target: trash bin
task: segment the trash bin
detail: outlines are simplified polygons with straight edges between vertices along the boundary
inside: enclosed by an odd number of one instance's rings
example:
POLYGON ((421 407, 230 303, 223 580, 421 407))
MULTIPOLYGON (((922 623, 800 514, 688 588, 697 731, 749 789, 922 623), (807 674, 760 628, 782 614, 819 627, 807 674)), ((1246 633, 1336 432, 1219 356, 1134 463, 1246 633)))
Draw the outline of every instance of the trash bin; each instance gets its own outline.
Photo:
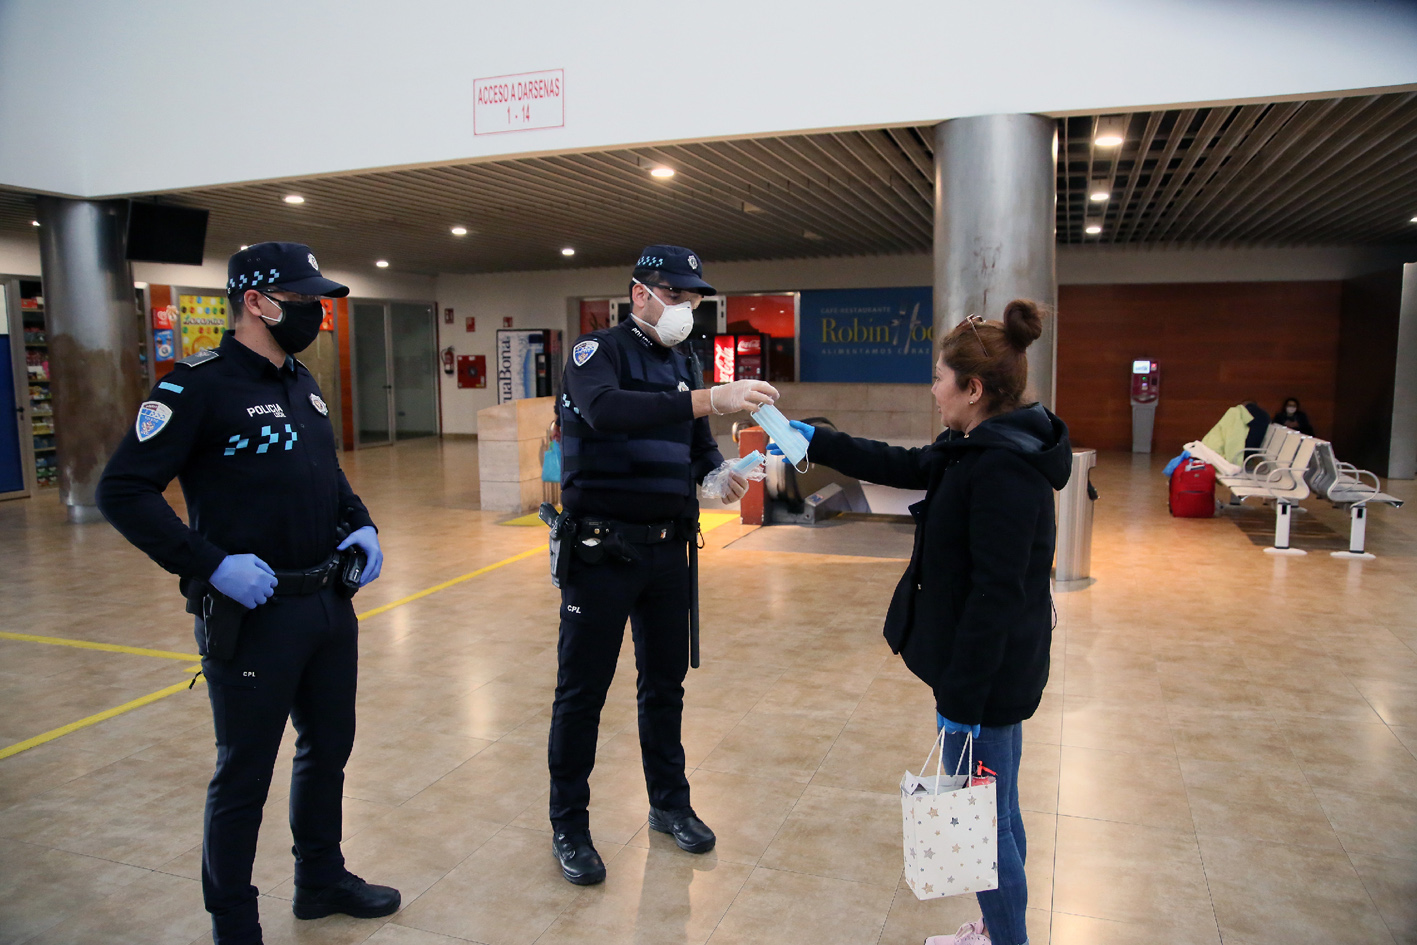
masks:
POLYGON ((1075 448, 1072 453, 1072 468, 1069 482, 1059 494, 1055 574, 1057 582, 1082 580, 1090 576, 1091 553, 1094 511, 1093 504, 1097 495, 1090 482, 1090 471, 1096 464, 1096 450, 1075 448))

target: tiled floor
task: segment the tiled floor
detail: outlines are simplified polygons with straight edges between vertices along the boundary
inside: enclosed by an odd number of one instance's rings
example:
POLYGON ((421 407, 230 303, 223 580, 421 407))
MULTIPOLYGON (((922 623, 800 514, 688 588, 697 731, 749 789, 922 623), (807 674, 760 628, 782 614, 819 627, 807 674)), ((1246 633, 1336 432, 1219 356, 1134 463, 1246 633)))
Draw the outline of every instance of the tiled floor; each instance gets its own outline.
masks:
MULTIPOLYGON (((392 945, 573 943, 914 943, 978 915, 968 898, 919 903, 900 881, 899 775, 919 762, 932 736, 930 694, 888 653, 878 631, 901 561, 883 556, 898 538, 888 528, 831 535, 830 555, 783 549, 734 523, 712 530, 703 559, 704 667, 690 675, 684 731, 696 806, 721 837, 715 853, 692 858, 648 830, 635 727, 632 665, 623 664, 605 714, 591 820, 610 880, 587 890, 564 883, 549 850, 544 744, 553 684, 556 598, 537 553, 363 621, 359 736, 347 775, 346 854, 356 872, 403 889, 404 909, 386 921, 294 921, 285 798, 291 745, 283 752, 256 866, 268 942, 392 945)), ((1371 562, 1265 556, 1232 521, 1170 520, 1154 462, 1112 454, 1099 466, 1094 584, 1059 591, 1052 681, 1039 714, 1026 725, 1022 791, 1028 835, 1032 943, 1417 943, 1417 512, 1377 509, 1370 522, 1371 562)), ((200 685, 0 761, 0 943, 187 943, 207 940, 198 880, 202 800, 212 761, 209 711, 200 685)), ((0 630, 191 653, 194 643, 172 580, 103 526, 69 527, 49 495, 0 505, 0 630)), ((505 527, 477 507, 475 444, 420 442, 345 457, 350 477, 379 520, 388 557, 383 578, 356 599, 365 612, 541 545, 541 528, 505 527)), ((17 742, 185 680, 191 662, 0 639, 0 746, 17 742)), ((1311 502, 1313 517, 1346 532, 1344 518, 1311 502)))

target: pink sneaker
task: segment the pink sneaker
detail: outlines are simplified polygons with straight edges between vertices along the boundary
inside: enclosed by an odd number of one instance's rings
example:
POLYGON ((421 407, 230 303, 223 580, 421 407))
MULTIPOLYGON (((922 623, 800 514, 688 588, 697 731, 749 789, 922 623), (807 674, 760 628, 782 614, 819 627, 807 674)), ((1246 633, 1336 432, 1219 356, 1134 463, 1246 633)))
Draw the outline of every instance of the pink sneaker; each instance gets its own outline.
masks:
POLYGON ((924 945, 990 945, 990 940, 985 933, 984 923, 982 919, 964 924, 952 935, 946 935, 932 936, 926 939, 924 945))

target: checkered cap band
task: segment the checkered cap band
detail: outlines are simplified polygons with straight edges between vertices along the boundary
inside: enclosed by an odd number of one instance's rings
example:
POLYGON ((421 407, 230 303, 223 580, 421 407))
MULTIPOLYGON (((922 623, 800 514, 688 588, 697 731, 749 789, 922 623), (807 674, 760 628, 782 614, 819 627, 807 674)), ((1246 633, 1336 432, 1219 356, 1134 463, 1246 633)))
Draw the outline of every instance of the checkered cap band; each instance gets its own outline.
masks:
POLYGON ((228 295, 239 289, 243 291, 247 288, 256 288, 262 285, 274 285, 280 276, 280 271, 274 268, 266 270, 255 270, 248 274, 244 273, 228 279, 228 295))

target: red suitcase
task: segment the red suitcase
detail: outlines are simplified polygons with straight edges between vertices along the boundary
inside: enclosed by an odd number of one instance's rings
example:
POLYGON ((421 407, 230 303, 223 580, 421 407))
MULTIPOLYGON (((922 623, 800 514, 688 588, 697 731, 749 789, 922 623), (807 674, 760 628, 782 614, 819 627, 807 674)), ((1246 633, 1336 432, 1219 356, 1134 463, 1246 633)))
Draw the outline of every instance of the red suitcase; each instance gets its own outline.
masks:
POLYGON ((1207 518, 1215 516, 1215 469, 1211 465, 1195 459, 1188 459, 1173 471, 1170 480, 1169 506, 1172 516, 1179 517, 1207 518))

